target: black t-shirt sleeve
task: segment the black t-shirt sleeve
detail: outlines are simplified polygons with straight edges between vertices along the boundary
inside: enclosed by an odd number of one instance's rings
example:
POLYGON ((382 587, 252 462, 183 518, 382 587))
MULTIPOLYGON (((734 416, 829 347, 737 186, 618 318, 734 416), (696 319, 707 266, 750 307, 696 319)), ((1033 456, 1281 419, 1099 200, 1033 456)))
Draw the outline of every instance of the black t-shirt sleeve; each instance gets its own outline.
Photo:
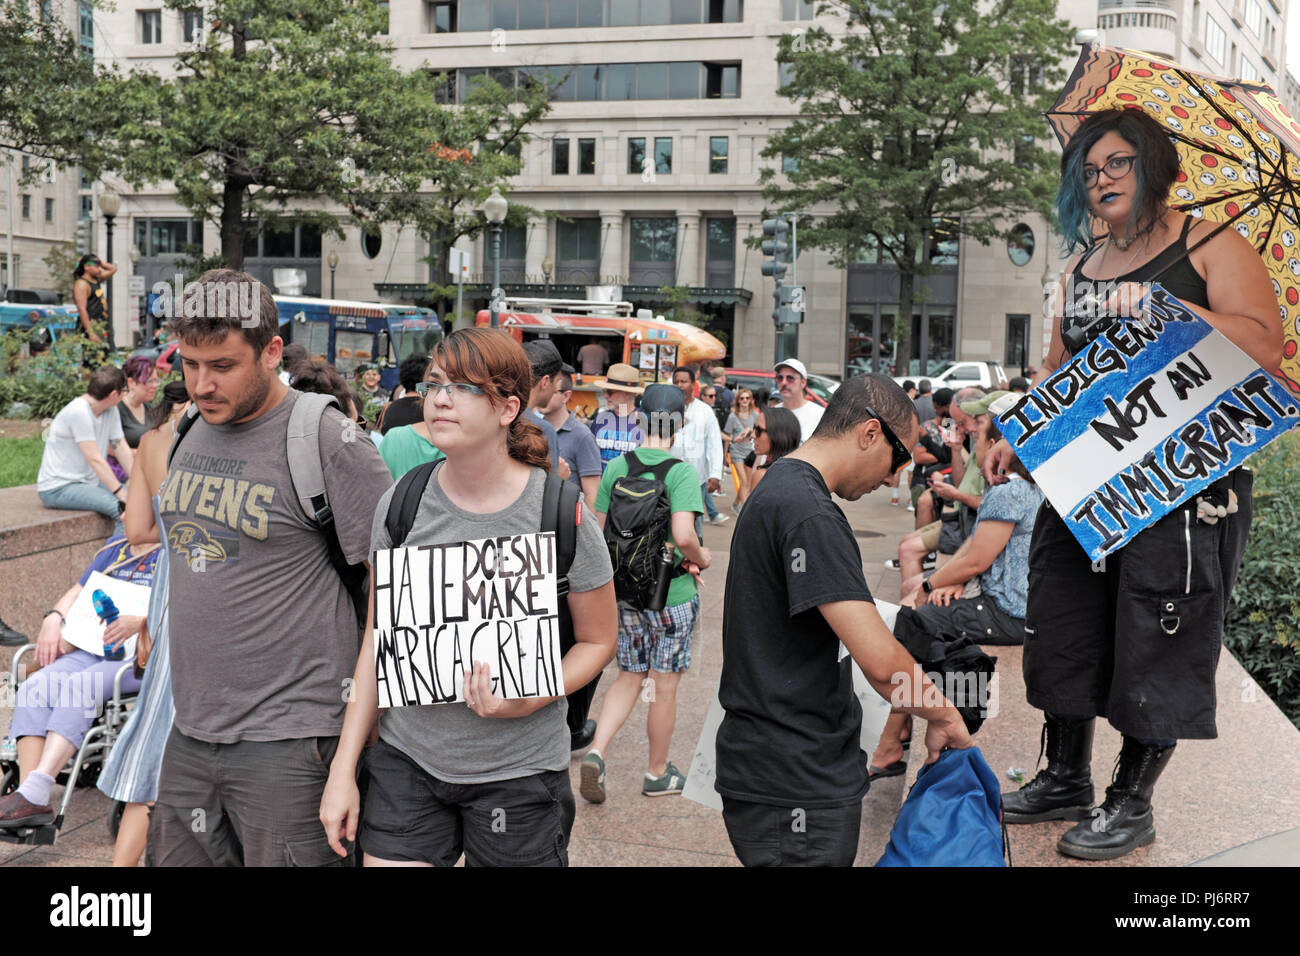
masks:
POLYGON ((789 613, 791 617, 822 604, 848 600, 872 601, 862 570, 860 551, 847 522, 842 515, 822 513, 813 515, 800 522, 786 534, 781 557, 784 567, 789 599, 789 613))

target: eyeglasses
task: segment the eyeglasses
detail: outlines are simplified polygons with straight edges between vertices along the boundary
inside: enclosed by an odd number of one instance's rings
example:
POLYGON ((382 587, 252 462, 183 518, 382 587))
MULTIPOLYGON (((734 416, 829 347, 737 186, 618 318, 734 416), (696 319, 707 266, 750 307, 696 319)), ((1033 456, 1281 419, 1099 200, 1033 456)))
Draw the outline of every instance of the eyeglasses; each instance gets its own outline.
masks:
POLYGON ((897 472, 913 460, 910 450, 901 441, 896 434, 879 415, 874 412, 869 406, 864 409, 867 418, 878 420, 882 433, 890 443, 892 451, 891 473, 897 472))
POLYGON ((766 434, 767 430, 764 426, 754 425, 752 429, 753 433, 757 436, 758 435, 766 434))
POLYGON ((778 382, 798 382, 800 377, 795 374, 787 374, 785 375, 776 375, 774 379, 778 382))
POLYGON ((702 393, 702 397, 711 399, 716 397, 716 392, 706 392, 702 393))
POLYGON ((1136 159, 1136 155, 1128 155, 1126 156, 1115 156, 1109 159, 1102 167, 1084 166, 1083 171, 1083 182, 1086 187, 1090 188, 1096 184, 1101 170, 1105 170, 1110 179, 1115 180, 1124 178, 1132 170, 1133 164, 1136 159))
POLYGON ((458 396, 478 396, 486 394, 483 389, 473 384, 461 382, 440 383, 427 381, 416 384, 416 392, 423 398, 427 399, 431 393, 435 396, 444 391, 454 400, 458 396))

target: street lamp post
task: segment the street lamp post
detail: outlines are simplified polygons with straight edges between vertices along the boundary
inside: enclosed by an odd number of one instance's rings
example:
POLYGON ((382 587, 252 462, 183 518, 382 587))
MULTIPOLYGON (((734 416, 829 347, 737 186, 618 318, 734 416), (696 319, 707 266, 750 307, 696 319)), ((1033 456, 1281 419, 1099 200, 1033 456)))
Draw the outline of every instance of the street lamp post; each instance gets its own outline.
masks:
POLYGON ((498 187, 494 186, 490 197, 484 202, 483 209, 492 232, 493 258, 493 287, 490 304, 490 324, 493 329, 498 328, 500 303, 502 294, 500 275, 500 250, 502 226, 508 211, 508 201, 502 196, 498 187))
MULTIPOLYGON (((113 233, 114 219, 120 211, 121 203, 120 196, 111 189, 107 189, 99 195, 98 206, 105 219, 106 229, 106 260, 111 264, 113 256, 113 233)), ((107 283, 106 296, 108 325, 107 334, 110 352, 116 349, 114 316, 112 310, 113 294, 113 279, 110 275, 107 283)))
POLYGON ((545 285, 545 290, 544 295, 549 296, 549 286, 551 281, 551 277, 554 269, 554 260, 549 256, 545 256, 541 262, 541 266, 543 273, 545 285))
POLYGON ((330 274, 330 299, 335 298, 335 271, 339 261, 338 252, 332 249, 327 256, 327 263, 330 274))

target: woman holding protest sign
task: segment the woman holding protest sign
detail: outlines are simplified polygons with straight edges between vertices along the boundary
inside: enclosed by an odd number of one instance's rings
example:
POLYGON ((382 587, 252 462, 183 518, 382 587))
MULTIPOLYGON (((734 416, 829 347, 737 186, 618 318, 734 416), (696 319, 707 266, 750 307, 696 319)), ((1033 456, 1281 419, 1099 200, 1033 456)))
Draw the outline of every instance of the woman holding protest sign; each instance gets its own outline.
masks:
MULTIPOLYGON (((336 853, 360 831, 367 865, 454 865, 464 851, 467 865, 565 865, 575 806, 568 775, 570 738, 563 695, 505 699, 496 692, 506 685, 506 675, 494 665, 468 660, 454 672, 455 702, 380 709, 375 647, 375 579, 380 577, 393 543, 391 506, 401 483, 380 501, 371 540, 375 558, 370 616, 356 670, 343 731, 321 804, 321 819, 336 853), (365 755, 369 778, 364 820, 360 820, 356 770, 377 717, 378 739, 365 755)), ((453 332, 433 352, 426 381, 419 384, 428 430, 447 458, 433 466, 402 545, 428 553, 439 546, 466 551, 485 540, 538 535, 550 456, 542 431, 522 417, 531 389, 531 368, 523 349, 507 335, 494 330, 472 329, 453 332)), ((584 504, 570 519, 576 523, 576 543, 566 582, 576 644, 562 657, 563 686, 580 689, 593 680, 615 653, 617 618, 610 560, 598 523, 584 504)), ((444 607, 471 602, 465 594, 446 596, 444 607)))
MULTIPOLYGON (((1094 564, 1048 501, 1039 510, 1031 544, 1024 650, 1024 673, 1029 703, 1044 710, 1048 767, 1017 792, 1003 795, 1006 823, 1030 823, 1058 819, 1082 820, 1057 843, 1059 852, 1084 859, 1114 859, 1155 840, 1151 793, 1179 738, 1215 738, 1215 679, 1225 608, 1244 549, 1252 512, 1250 472, 1238 468, 1139 533, 1130 543, 1094 564), (1102 804, 1095 807, 1090 767, 1095 717, 1104 715, 1124 736, 1115 777, 1102 804)), ((1139 110, 1109 110, 1088 116, 1065 147, 1056 206, 1067 245, 1084 250, 1068 263, 1057 288, 1051 342, 1034 384, 1048 380, 1100 334, 1143 323, 1139 302, 1155 281, 1266 369, 1276 369, 1283 355, 1278 306, 1266 269, 1250 243, 1231 228, 1221 229, 1174 211, 1165 202, 1180 173, 1177 152, 1162 124, 1139 110), (1094 219, 1108 230, 1103 237, 1093 237, 1094 219)), ((1004 439, 988 452, 984 471, 992 484, 1004 483, 1012 449, 1004 439)))

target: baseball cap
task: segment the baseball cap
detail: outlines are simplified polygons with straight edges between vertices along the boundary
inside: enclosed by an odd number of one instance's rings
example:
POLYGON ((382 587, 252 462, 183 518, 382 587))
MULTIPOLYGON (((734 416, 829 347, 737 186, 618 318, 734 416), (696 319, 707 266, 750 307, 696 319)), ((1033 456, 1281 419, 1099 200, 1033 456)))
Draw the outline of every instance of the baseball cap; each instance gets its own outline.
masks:
POLYGON ((1020 397, 1015 393, 1004 390, 995 390, 988 393, 982 398, 960 403, 961 410, 968 415, 977 416, 991 413, 999 414, 1008 407, 1010 403, 1001 401, 1009 396, 1013 400, 1020 397))
POLYGON ((605 380, 599 384, 603 389, 630 392, 636 394, 641 394, 647 389, 640 385, 639 374, 632 366, 625 363, 615 363, 608 368, 605 380))
POLYGON ((533 373, 537 378, 558 373, 563 368, 563 360, 556 346, 549 339, 537 339, 524 344, 523 348, 528 357, 533 373))
POLYGON ((802 362, 795 358, 789 358, 774 366, 774 372, 783 367, 787 367, 799 374, 803 378, 807 379, 807 371, 802 362))
POLYGON ((681 389, 671 384, 659 383, 645 387, 640 404, 641 410, 647 414, 685 414, 685 400, 681 389))

